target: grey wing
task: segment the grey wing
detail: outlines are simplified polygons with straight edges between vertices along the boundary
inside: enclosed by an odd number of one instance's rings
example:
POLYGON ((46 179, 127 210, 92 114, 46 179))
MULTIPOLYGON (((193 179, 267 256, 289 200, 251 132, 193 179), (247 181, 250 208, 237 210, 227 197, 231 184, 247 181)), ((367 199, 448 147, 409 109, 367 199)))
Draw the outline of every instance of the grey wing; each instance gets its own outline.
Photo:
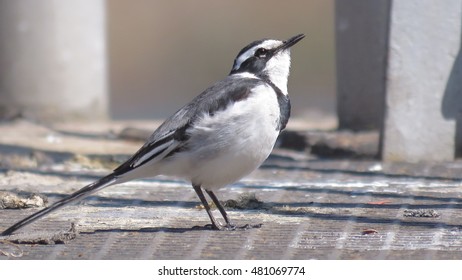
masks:
POLYGON ((246 99, 251 93, 250 89, 263 81, 250 78, 246 79, 238 79, 232 76, 228 76, 227 78, 215 84, 199 95, 169 118, 149 137, 147 141, 133 156, 120 166, 113 171, 118 175, 125 173, 147 162, 154 160, 159 160, 176 152, 181 150, 189 138, 187 130, 199 117, 205 114, 213 115, 217 111, 224 110, 232 102, 246 99))

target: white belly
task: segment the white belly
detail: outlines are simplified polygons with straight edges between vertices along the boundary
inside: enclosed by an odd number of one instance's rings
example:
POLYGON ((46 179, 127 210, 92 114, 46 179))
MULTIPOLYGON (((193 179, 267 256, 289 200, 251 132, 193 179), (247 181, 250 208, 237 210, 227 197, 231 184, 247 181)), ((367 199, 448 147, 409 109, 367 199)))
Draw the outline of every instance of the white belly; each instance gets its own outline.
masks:
POLYGON ((179 176, 189 180, 194 184, 199 185, 206 189, 213 190, 235 182, 258 168, 271 153, 279 133, 276 128, 280 113, 276 96, 270 87, 261 85, 248 99, 240 101, 228 106, 226 110, 216 112, 214 116, 205 115, 187 132, 191 135, 188 141, 188 152, 182 152, 177 156, 173 156, 169 159, 162 161, 162 166, 158 166, 161 174, 179 176))

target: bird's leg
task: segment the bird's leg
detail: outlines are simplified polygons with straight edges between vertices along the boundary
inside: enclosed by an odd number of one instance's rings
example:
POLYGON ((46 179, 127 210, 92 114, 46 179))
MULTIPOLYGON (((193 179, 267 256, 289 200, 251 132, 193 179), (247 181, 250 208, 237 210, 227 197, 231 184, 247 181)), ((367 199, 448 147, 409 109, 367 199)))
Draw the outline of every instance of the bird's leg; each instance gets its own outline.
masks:
POLYGON ((235 227, 235 225, 231 223, 229 217, 221 203, 213 192, 211 191, 206 190, 207 193, 214 203, 222 215, 226 223, 225 227, 229 229, 234 229, 235 227))
POLYGON ((263 225, 261 224, 245 224, 247 225, 237 227, 237 226, 231 223, 227 213, 221 203, 213 192, 211 191, 206 190, 207 193, 215 204, 222 215, 226 223, 226 224, 223 229, 231 230, 242 229, 244 230, 252 228, 259 228, 263 225))
POLYGON ((223 229, 223 227, 214 217, 212 213, 209 205, 205 197, 201 188, 201 186, 193 185, 193 187, 196 193, 204 206, 205 209, 212 223, 213 230, 214 229, 219 230, 223 229))

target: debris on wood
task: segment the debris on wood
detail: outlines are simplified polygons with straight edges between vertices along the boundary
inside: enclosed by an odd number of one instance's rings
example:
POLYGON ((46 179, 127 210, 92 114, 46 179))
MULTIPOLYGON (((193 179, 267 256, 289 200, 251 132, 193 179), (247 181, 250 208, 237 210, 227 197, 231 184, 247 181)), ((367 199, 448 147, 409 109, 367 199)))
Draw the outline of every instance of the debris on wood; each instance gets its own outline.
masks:
POLYGON ((4 240, 0 239, 0 255, 3 255, 8 257, 19 258, 23 256, 23 250, 18 245, 13 243, 13 242, 6 240, 4 240))
POLYGON ((366 204, 371 205, 382 205, 389 204, 392 202, 389 200, 381 200, 379 201, 374 201, 366 203, 366 204))
POLYGON ((66 244, 67 242, 76 238, 78 234, 78 232, 75 227, 75 223, 72 223, 70 229, 65 231, 53 232, 47 232, 37 231, 30 233, 21 233, 8 236, 3 239, 16 244, 36 244, 47 245, 62 244, 66 244))
POLYGON ((370 228, 366 228, 368 229, 363 229, 362 231, 362 235, 378 234, 378 231, 374 229, 370 228))
POLYGON ((432 209, 405 209, 403 215, 405 217, 409 217, 428 218, 436 218, 440 217, 440 214, 436 211, 432 209))
POLYGON ((20 209, 38 207, 45 207, 48 202, 48 200, 46 196, 39 194, 33 193, 26 197, 21 197, 13 193, 0 191, 0 209, 20 209))
POLYGON ((245 209, 249 210, 262 209, 266 209, 264 203, 256 198, 256 194, 254 193, 244 193, 239 196, 237 200, 230 199, 225 201, 223 204, 224 207, 232 209, 245 209))

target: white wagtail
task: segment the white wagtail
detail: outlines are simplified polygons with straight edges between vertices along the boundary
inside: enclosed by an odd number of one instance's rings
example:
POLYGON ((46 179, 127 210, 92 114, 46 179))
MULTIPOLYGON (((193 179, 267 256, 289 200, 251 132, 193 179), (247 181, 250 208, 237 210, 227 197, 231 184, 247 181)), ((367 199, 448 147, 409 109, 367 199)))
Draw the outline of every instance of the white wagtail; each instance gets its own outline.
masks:
POLYGON ((225 210, 213 192, 218 189, 234 182, 249 174, 260 166, 270 154, 281 130, 285 128, 290 115, 290 104, 287 87, 290 65, 290 48, 305 37, 302 33, 285 41, 266 39, 256 41, 243 48, 236 57, 230 74, 224 79, 211 86, 165 121, 148 139, 146 143, 129 159, 110 174, 86 186, 67 197, 18 222, 4 231, 1 235, 7 235, 55 210, 73 202, 80 200, 97 191, 112 185, 136 179, 151 177, 162 174, 180 177, 189 180, 202 203, 211 221, 213 229, 232 229, 236 228, 231 222, 225 210), (202 189, 208 194, 221 213, 226 224, 222 225, 213 216, 202 189))

